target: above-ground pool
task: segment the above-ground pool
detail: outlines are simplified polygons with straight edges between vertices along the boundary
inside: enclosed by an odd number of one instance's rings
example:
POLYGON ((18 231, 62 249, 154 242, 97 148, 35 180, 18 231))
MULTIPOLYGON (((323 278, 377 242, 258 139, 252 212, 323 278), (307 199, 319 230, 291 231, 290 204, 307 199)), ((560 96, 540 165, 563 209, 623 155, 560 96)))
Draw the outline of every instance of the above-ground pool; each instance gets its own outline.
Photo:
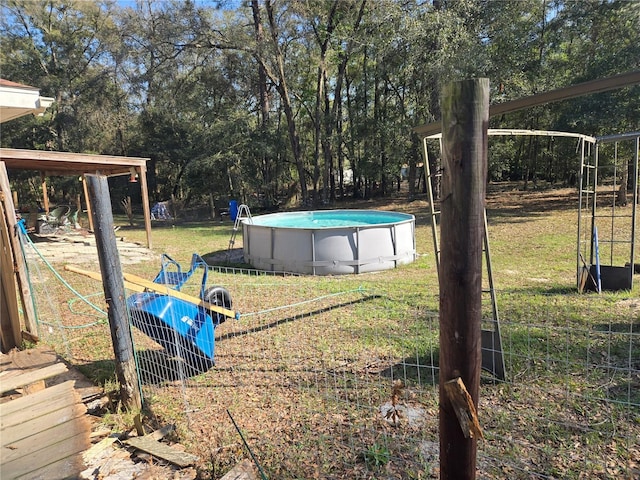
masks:
POLYGON ((409 214, 371 210, 325 210, 267 214, 243 220, 243 243, 244 261, 261 270, 321 275, 362 273, 395 268, 399 265, 413 262, 416 254, 415 239, 415 217, 409 214))

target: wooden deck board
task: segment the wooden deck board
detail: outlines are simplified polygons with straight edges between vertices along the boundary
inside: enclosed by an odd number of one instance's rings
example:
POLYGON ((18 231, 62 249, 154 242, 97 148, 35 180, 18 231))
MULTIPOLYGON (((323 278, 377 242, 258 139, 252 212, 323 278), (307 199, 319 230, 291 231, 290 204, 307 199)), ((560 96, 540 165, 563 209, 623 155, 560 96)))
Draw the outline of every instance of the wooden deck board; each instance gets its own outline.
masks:
POLYGON ((46 430, 34 433, 34 434, 13 442, 4 443, 1 450, 2 460, 3 464, 13 461, 23 456, 28 453, 36 452, 46 447, 54 441, 61 442, 83 433, 86 429, 84 422, 74 421, 69 421, 46 430))
POLYGON ((41 431, 72 421, 77 418, 83 416, 86 412, 86 407, 82 404, 70 404, 62 406, 61 409, 58 403, 53 410, 23 423, 14 425, 0 431, 2 445, 8 445, 14 442, 36 434, 41 431))
MULTIPOLYGON (((19 375, 26 371, 30 371, 34 369, 40 369, 55 364, 63 363, 54 351, 46 347, 17 351, 13 350, 7 354, 0 355, 0 384, 16 375, 19 375)), ((50 386, 70 380, 75 380, 75 389, 79 392, 83 399, 95 396, 101 394, 102 389, 96 386, 85 378, 79 371, 73 368, 69 368, 67 372, 46 380, 46 386, 50 386)), ((1 397, 0 402, 10 400, 6 397, 1 397)))
POLYGON ((0 390, 12 393, 0 399, 0 476, 1 480, 30 479, 56 480, 76 477, 84 468, 81 453, 90 446, 91 421, 86 414, 87 409, 78 390, 74 374, 53 352, 34 349, 0 356, 0 390), (31 390, 24 387, 35 382, 42 382, 41 390, 28 394, 31 390), (19 392, 23 392, 22 396, 16 397, 19 392))
POLYGON ((2 418, 0 418, 0 429, 8 421, 4 418, 9 418, 16 412, 22 411, 26 409, 32 410, 43 409, 48 410, 47 404, 60 397, 68 396, 70 389, 73 389, 73 381, 69 381, 40 391, 30 395, 23 396, 6 403, 0 404, 0 413, 2 418))
MULTIPOLYGON (((34 472, 41 470, 50 465, 69 459, 71 464, 79 467, 76 474, 80 471, 82 459, 78 454, 87 448, 87 440, 84 432, 73 437, 50 445, 35 452, 31 452, 16 459, 2 464, 0 467, 0 478, 7 480, 19 478, 25 476, 29 478, 34 478, 34 472), (79 458, 68 459, 75 456, 79 458)), ((51 480, 55 478, 65 478, 70 475, 63 472, 56 472, 53 477, 47 477, 51 480)))
POLYGON ((0 377, 0 395, 10 391, 39 381, 48 379, 66 372, 69 371, 64 363, 56 363, 45 367, 34 370, 29 370, 23 373, 9 376, 8 378, 0 377))

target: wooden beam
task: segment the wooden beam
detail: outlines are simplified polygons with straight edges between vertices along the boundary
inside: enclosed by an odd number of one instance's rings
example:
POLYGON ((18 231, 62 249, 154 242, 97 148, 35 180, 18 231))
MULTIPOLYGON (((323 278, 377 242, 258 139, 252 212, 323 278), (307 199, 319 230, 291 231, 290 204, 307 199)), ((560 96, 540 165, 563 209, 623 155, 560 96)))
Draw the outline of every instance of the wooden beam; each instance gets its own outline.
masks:
POLYGON ((3 161, 0 170, 0 188, 4 194, 6 211, 12 213, 7 215, 6 222, 13 259, 13 269, 22 307, 25 330, 34 337, 37 338, 38 334, 37 327, 37 318, 30 284, 28 276, 26 261, 24 257, 17 227, 17 223, 15 213, 15 205, 11 202, 6 201, 11 199, 10 192, 10 186, 4 163, 3 161))
POLYGON ((74 381, 67 381, 36 393, 18 398, 0 405, 0 421, 2 433, 0 440, 2 451, 2 459, 0 463, 0 478, 76 478, 82 467, 81 457, 77 454, 90 446, 89 435, 92 427, 85 415, 86 409, 74 387, 74 381))
MULTIPOLYGON (((85 164, 89 170, 89 165, 93 165, 96 169, 105 168, 108 172, 109 166, 119 166, 120 173, 127 173, 130 167, 136 167, 146 165, 147 158, 117 156, 77 153, 37 150, 2 148, 0 150, 0 158, 5 161, 12 161, 9 166, 19 165, 18 161, 26 162, 36 160, 50 165, 65 164, 85 164)), ((40 170, 47 170, 47 168, 43 168, 40 170)))
MULTIPOLYGON (((0 308, 0 337, 2 350, 6 352, 21 345, 21 332, 18 305, 16 294, 17 289, 14 272, 14 262, 7 216, 15 215, 12 205, 11 196, 2 189, 0 193, 0 308)), ((6 175, 4 163, 0 162, 0 176, 6 175)))
POLYGON ((142 405, 130 328, 126 304, 125 290, 122 272, 113 225, 113 218, 107 177, 100 175, 86 175, 90 198, 93 206, 93 218, 95 226, 95 236, 99 262, 101 270, 109 323, 115 357, 116 374, 120 387, 120 399, 127 410, 133 411, 140 410, 142 405))
POLYGON ((446 383, 458 377, 462 378, 477 410, 481 365, 482 263, 483 253, 485 190, 487 171, 487 137, 489 93, 489 80, 484 78, 451 83, 444 88, 442 97, 443 159, 441 217, 441 246, 439 280, 440 315, 439 394, 440 458, 440 479, 445 480, 475 480, 477 449, 477 438, 470 438, 460 427, 455 407, 447 395, 446 383))
POLYGON ((93 219, 91 203, 90 198, 88 192, 86 180, 85 176, 83 174, 82 179, 83 190, 85 198, 85 202, 87 206, 87 213, 89 224, 89 229, 90 231, 94 231, 93 219))
POLYGON ((0 386, 0 394, 3 394, 9 391, 43 380, 53 377, 66 372, 68 369, 64 363, 60 362, 39 369, 27 371, 21 374, 12 376, 3 380, 0 386))
POLYGON ((169 445, 162 443, 149 436, 144 436, 140 437, 133 437, 124 441, 125 444, 146 452, 154 456, 167 461, 180 467, 185 467, 194 464, 199 458, 194 455, 171 448, 169 445))
POLYGON ((41 182, 41 186, 43 198, 43 203, 42 207, 47 214, 48 214, 50 209, 48 193, 47 188, 46 176, 44 172, 40 171, 41 182))
POLYGON ((147 248, 152 249, 151 226, 151 218, 149 200, 147 179, 146 176, 147 171, 146 168, 146 164, 137 169, 141 187, 141 191, 143 210, 144 220, 147 242, 147 248))
MULTIPOLYGON (((3 352, 7 352, 14 348, 21 346, 21 340, 18 303, 15 293, 17 288, 13 271, 13 266, 11 253, 8 249, 9 242, 4 225, 0 225, 0 288, 1 292, 0 297, 1 308, 0 313, 0 337, 3 352)), ((0 220, 4 220, 4 209, 0 208, 2 214, 0 220)))
MULTIPOLYGON (((132 274, 123 273, 125 288, 140 293, 148 291, 157 293, 177 298, 202 307, 212 312, 222 314, 230 318, 240 319, 240 313, 215 305, 206 302, 199 298, 184 293, 174 289, 164 284, 156 283, 142 278, 132 274)), ((102 280, 101 274, 81 269, 72 265, 65 265, 65 270, 80 274, 96 280, 102 280)))
POLYGON ((200 306, 213 312, 220 313, 230 318, 239 318, 240 314, 226 308, 211 304, 199 298, 184 293, 174 289, 164 284, 156 283, 142 278, 132 274, 125 273, 124 278, 126 281, 143 287, 148 290, 181 299, 190 303, 200 306))
POLYGON ((4 428, 24 423, 26 420, 34 418, 41 415, 45 412, 49 411, 51 402, 56 402, 62 398, 68 398, 69 392, 73 390, 75 382, 74 380, 68 380, 45 389, 30 395, 22 396, 8 402, 0 404, 0 428, 4 428))
MULTIPOLYGON (((634 85, 640 83, 640 70, 630 72, 601 79, 594 80, 522 98, 501 103, 494 104, 489 107, 489 117, 494 116, 529 108, 535 106, 553 102, 565 100, 591 94, 603 92, 634 85)), ((434 122, 421 126, 417 127, 413 130, 423 138, 442 131, 442 122, 434 122)))

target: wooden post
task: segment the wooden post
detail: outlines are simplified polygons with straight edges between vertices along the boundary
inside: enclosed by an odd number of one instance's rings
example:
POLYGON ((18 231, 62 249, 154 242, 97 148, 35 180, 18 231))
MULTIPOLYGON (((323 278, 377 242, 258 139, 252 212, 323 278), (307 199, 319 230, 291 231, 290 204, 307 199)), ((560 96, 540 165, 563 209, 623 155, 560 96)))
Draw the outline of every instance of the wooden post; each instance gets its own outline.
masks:
POLYGON ((43 204, 42 206, 46 214, 47 212, 48 215, 50 208, 49 203, 48 190, 45 173, 44 172, 40 172, 41 180, 41 184, 43 199, 43 204))
MULTIPOLYGON (((24 326, 30 340, 34 340, 38 338, 37 323, 37 317, 33 299, 33 294, 30 286, 26 262, 23 253, 17 229, 17 223, 15 215, 15 204, 9 201, 11 199, 10 192, 10 186, 6 169, 4 162, 0 162, 0 191, 2 196, 2 200, 6 213, 6 222, 9 244, 7 248, 12 252, 12 266, 11 271, 15 276, 15 283, 17 286, 23 311, 24 326)), ((18 335, 21 336, 20 329, 18 327, 18 335)), ((13 294, 14 289, 9 293, 13 294)))
POLYGON ((456 408, 447 394, 446 383, 459 378, 469 394, 477 411, 481 365, 482 266, 487 163, 487 134, 489 103, 489 80, 484 78, 451 83, 445 87, 442 98, 443 166, 441 216, 441 259, 439 276, 440 292, 439 415, 440 437, 440 479, 475 479, 477 444, 477 435, 470 435, 468 430, 463 430, 456 414, 456 408))
POLYGON ((133 347, 126 305, 123 274, 117 248, 117 242, 113 227, 113 221, 107 177, 102 175, 87 175, 85 177, 93 210, 93 223, 99 262, 102 276, 110 328, 115 357, 117 379, 120 385, 120 398, 125 408, 129 410, 141 410, 141 397, 135 363, 133 347))
MULTIPOLYGON (((22 342, 20 330, 20 326, 15 279, 13 271, 13 260, 10 236, 10 230, 7 224, 8 216, 14 214, 13 209, 6 211, 5 204, 7 199, 11 203, 10 197, 6 199, 4 191, 0 191, 0 235, 0 336, 1 352, 6 353, 12 349, 20 346, 22 342)), ((4 170, 4 163, 0 161, 0 167, 4 170)))
POLYGON ((94 231, 93 219, 91 204, 87 187, 86 177, 87 176, 83 175, 82 180, 84 194, 85 198, 85 202, 87 206, 87 213, 89 224, 89 229, 90 231, 94 231))
POLYGON ((145 227, 147 242, 147 248, 152 249, 151 226, 151 218, 149 202, 147 181, 146 178, 146 166, 141 166, 138 172, 139 179, 141 183, 142 201, 145 227))

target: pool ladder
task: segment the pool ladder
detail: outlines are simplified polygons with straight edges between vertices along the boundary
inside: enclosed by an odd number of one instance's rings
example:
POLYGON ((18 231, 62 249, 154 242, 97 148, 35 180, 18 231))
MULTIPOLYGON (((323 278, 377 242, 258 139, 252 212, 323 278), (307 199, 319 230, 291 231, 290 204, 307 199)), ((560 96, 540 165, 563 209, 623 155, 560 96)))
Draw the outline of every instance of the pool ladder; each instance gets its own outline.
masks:
POLYGON ((248 220, 249 223, 253 223, 251 213, 249 207, 245 204, 241 204, 238 209, 237 215, 236 216, 232 233, 228 248, 227 256, 227 260, 230 261, 231 252, 234 247, 237 234, 239 230, 242 220, 248 220))

